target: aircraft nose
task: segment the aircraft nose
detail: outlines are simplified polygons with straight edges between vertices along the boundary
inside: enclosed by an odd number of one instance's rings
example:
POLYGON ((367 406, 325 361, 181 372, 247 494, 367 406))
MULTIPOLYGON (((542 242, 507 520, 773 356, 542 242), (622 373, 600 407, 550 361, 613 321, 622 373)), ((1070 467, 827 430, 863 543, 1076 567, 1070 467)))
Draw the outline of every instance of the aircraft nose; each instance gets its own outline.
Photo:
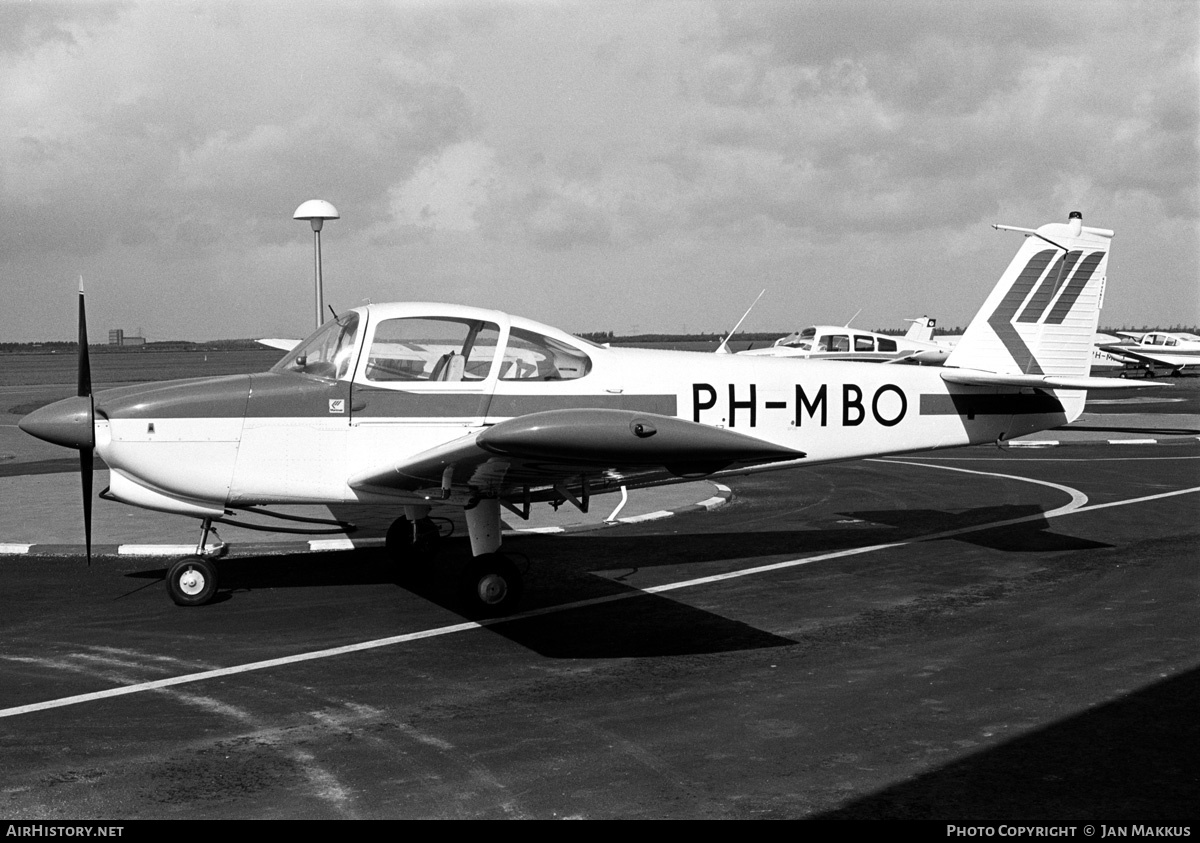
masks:
POLYGON ((35 437, 61 446, 79 449, 94 447, 94 434, 92 400, 91 396, 77 396, 62 400, 38 409, 20 419, 17 427, 35 437))

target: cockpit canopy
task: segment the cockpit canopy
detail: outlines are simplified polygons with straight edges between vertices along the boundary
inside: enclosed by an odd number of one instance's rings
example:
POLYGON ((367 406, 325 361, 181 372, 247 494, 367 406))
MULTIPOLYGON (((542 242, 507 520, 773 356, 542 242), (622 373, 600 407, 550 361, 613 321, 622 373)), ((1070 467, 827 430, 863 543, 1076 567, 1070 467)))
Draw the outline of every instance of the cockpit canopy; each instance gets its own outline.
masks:
POLYGON ((357 347, 356 341, 360 319, 357 313, 350 311, 324 324, 313 334, 294 348, 273 367, 271 371, 292 372, 334 379, 348 377, 351 373, 352 360, 357 347))
MULTIPOLYGON (((533 328, 511 326, 506 336, 496 320, 455 315, 404 315, 372 320, 373 327, 362 350, 366 361, 360 377, 372 383, 419 382, 464 382, 485 380, 493 374, 501 381, 544 381, 573 380, 589 374, 593 361, 582 348, 533 328)), ((360 319, 358 312, 352 310, 327 323, 284 357, 272 370, 335 379, 354 377, 360 319)), ((575 337, 581 346, 593 345, 575 337)))
POLYGON ((895 340, 874 336, 868 333, 862 333, 844 328, 824 328, 812 326, 782 338, 774 343, 776 347, 792 348, 807 352, 833 353, 844 352, 895 352, 899 349, 895 340))

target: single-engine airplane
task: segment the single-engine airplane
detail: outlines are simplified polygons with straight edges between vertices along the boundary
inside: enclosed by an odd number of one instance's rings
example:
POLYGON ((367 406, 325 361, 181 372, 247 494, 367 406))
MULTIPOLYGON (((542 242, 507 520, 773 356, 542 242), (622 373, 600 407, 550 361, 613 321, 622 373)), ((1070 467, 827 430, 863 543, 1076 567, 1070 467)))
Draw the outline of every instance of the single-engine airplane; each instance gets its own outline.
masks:
POLYGON ((1099 345, 1100 350, 1128 362, 1131 368, 1138 369, 1151 378, 1157 370, 1164 370, 1172 376, 1180 376, 1186 369, 1200 367, 1200 339, 1192 335, 1158 331, 1143 333, 1118 332, 1127 339, 1118 342, 1099 345))
POLYGON ((268 372, 121 387, 92 393, 81 292, 79 395, 39 409, 20 420, 23 431, 80 452, 86 530, 90 558, 91 469, 93 448, 111 469, 106 499, 201 519, 198 553, 172 563, 167 578, 168 594, 181 606, 204 604, 216 594, 218 569, 206 544, 211 528, 272 504, 376 504, 398 512, 386 541, 398 564, 410 564, 438 538, 428 514, 435 503, 463 508, 473 554, 459 585, 464 611, 479 617, 513 612, 523 589, 520 573, 501 551, 501 507, 527 518, 533 501, 569 501, 583 510, 601 492, 905 452, 996 442, 1067 423, 1081 415, 1087 388, 1131 386, 1127 380, 1088 377, 1112 231, 1089 227, 1073 212, 1068 223, 1023 230, 1026 240, 943 367, 901 366, 603 347, 537 322, 493 310, 450 304, 416 303, 371 304, 341 313, 291 350, 268 372))
POLYGON ((943 365, 950 354, 951 346, 935 342, 931 336, 937 321, 929 317, 908 320, 913 323, 902 337, 890 336, 844 326, 814 325, 780 338, 772 346, 739 352, 745 356, 807 358, 863 362, 912 363, 923 365, 943 365))

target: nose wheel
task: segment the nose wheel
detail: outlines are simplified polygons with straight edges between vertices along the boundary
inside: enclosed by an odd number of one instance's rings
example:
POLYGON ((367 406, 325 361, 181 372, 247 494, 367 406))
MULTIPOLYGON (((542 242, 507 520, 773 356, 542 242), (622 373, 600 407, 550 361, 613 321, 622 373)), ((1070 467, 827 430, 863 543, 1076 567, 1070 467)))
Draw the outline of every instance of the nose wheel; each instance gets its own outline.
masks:
POLYGON ((180 559, 173 563, 168 572, 166 584, 169 595, 176 604, 182 606, 196 606, 205 604, 215 596, 217 588, 217 571, 214 563, 200 556, 188 556, 180 559))

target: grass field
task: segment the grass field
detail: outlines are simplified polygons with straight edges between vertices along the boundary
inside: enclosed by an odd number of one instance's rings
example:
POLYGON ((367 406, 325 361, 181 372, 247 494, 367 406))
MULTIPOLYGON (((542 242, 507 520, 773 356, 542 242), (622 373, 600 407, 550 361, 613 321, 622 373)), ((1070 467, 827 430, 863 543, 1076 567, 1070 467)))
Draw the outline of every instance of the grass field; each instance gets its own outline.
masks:
MULTIPOLYGON (((266 371, 284 355, 281 350, 264 347, 260 350, 137 352, 94 354, 90 357, 93 385, 98 388, 117 384, 266 371)), ((75 384, 77 375, 77 360, 74 353, 58 353, 0 354, 0 387, 52 384, 75 384)))

